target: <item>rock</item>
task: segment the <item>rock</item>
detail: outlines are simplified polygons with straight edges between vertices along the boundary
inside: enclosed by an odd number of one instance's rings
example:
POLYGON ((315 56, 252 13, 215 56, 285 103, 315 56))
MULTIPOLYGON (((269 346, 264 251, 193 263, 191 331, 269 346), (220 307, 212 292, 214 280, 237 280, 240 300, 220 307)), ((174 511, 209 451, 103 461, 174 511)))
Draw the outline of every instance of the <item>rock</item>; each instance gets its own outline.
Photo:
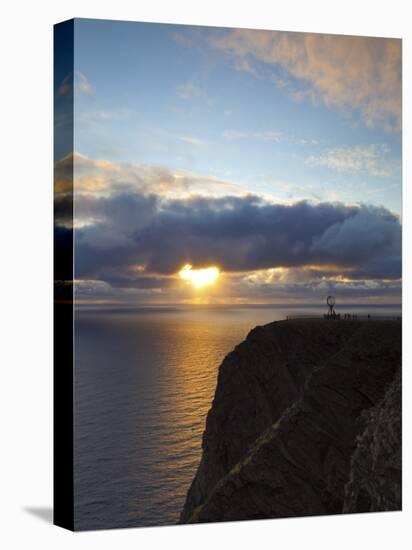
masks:
POLYGON ((401 364, 401 324, 395 321, 365 322, 361 321, 335 322, 320 321, 286 321, 255 328, 243 343, 228 355, 220 367, 215 397, 207 419, 203 442, 203 456, 181 515, 181 522, 199 522, 312 515, 342 512, 351 459, 362 424, 358 420, 362 411, 377 405, 401 364))
POLYGON ((401 510, 402 506, 402 460, 401 437, 402 430, 401 417, 401 373, 398 371, 393 382, 387 391, 382 401, 376 406, 366 412, 366 427, 362 435, 358 437, 357 446, 351 460, 350 478, 345 490, 344 512, 368 512, 401 510))

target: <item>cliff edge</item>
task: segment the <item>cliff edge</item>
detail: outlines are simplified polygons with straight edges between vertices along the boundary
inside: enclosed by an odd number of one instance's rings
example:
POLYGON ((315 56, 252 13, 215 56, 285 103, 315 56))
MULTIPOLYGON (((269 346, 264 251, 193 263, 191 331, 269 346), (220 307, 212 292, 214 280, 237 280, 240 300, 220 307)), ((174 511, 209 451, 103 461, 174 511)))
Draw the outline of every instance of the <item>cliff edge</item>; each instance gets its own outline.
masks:
POLYGON ((198 470, 189 490, 180 521, 186 523, 313 515, 375 510, 400 509, 400 448, 400 397, 401 325, 400 321, 354 321, 288 320, 257 327, 225 359, 220 367, 215 397, 208 415, 203 440, 203 454, 198 470))

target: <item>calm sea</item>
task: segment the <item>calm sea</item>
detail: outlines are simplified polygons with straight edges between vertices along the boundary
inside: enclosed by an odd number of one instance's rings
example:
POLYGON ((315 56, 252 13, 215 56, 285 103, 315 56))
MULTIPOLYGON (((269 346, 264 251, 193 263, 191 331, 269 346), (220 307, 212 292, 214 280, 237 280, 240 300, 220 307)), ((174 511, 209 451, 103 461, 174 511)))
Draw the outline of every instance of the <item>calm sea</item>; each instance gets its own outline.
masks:
MULTIPOLYGON (((201 456, 201 441, 206 416, 214 395, 218 366, 229 351, 244 338, 253 327, 300 313, 321 314, 325 308, 239 307, 180 307, 127 308, 78 308, 76 312, 75 415, 76 430, 75 445, 75 524, 77 529, 91 529, 170 524, 176 523, 201 456)), ((350 308, 346 311, 382 315, 398 315, 399 308, 350 308)))

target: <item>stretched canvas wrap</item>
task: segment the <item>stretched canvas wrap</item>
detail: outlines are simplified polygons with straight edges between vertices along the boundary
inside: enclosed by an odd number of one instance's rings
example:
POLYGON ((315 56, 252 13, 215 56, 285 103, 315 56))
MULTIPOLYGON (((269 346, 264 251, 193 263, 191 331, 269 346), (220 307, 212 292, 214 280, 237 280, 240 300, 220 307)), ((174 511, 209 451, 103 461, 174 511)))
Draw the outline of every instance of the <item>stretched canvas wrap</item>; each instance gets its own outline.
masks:
POLYGON ((54 57, 55 137, 55 524, 74 530, 82 530, 401 510, 401 43, 399 39, 80 19, 55 25, 54 57))

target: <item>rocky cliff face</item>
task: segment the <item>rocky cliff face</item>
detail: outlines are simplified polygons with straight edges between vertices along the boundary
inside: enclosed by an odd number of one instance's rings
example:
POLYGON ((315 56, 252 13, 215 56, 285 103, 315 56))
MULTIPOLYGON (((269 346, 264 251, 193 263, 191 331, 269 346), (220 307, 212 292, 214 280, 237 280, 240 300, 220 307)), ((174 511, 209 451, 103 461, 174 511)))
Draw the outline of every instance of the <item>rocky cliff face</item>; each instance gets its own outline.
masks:
MULTIPOLYGON (((391 470, 392 465, 384 466, 388 448, 379 444, 388 429, 394 437, 388 445, 391 449, 400 448, 400 436, 393 411, 393 424, 380 422, 379 428, 365 427, 366 417, 361 413, 375 406, 396 408, 396 397, 393 393, 389 404, 383 398, 401 365, 401 324, 395 321, 364 322, 360 321, 283 321, 256 328, 224 361, 220 367, 215 398, 208 416, 203 441, 203 456, 181 515, 181 522, 201 522, 311 515, 356 511, 362 499, 357 495, 363 469, 368 468, 370 457, 356 459, 355 450, 364 457, 358 435, 364 432, 362 449, 374 446, 373 457, 380 456, 380 472, 391 470)), ((396 494, 386 498, 376 496, 373 506, 377 509, 399 509, 396 494)), ((387 485, 378 482, 380 492, 387 494, 387 485)), ((394 484, 399 483, 393 474, 394 484)))
POLYGON ((364 413, 366 424, 365 431, 358 437, 356 449, 351 459, 350 476, 349 481, 345 488, 344 512, 370 512, 390 510, 400 510, 402 506, 402 460, 401 437, 402 430, 401 415, 401 374, 399 370, 381 402, 364 413))

